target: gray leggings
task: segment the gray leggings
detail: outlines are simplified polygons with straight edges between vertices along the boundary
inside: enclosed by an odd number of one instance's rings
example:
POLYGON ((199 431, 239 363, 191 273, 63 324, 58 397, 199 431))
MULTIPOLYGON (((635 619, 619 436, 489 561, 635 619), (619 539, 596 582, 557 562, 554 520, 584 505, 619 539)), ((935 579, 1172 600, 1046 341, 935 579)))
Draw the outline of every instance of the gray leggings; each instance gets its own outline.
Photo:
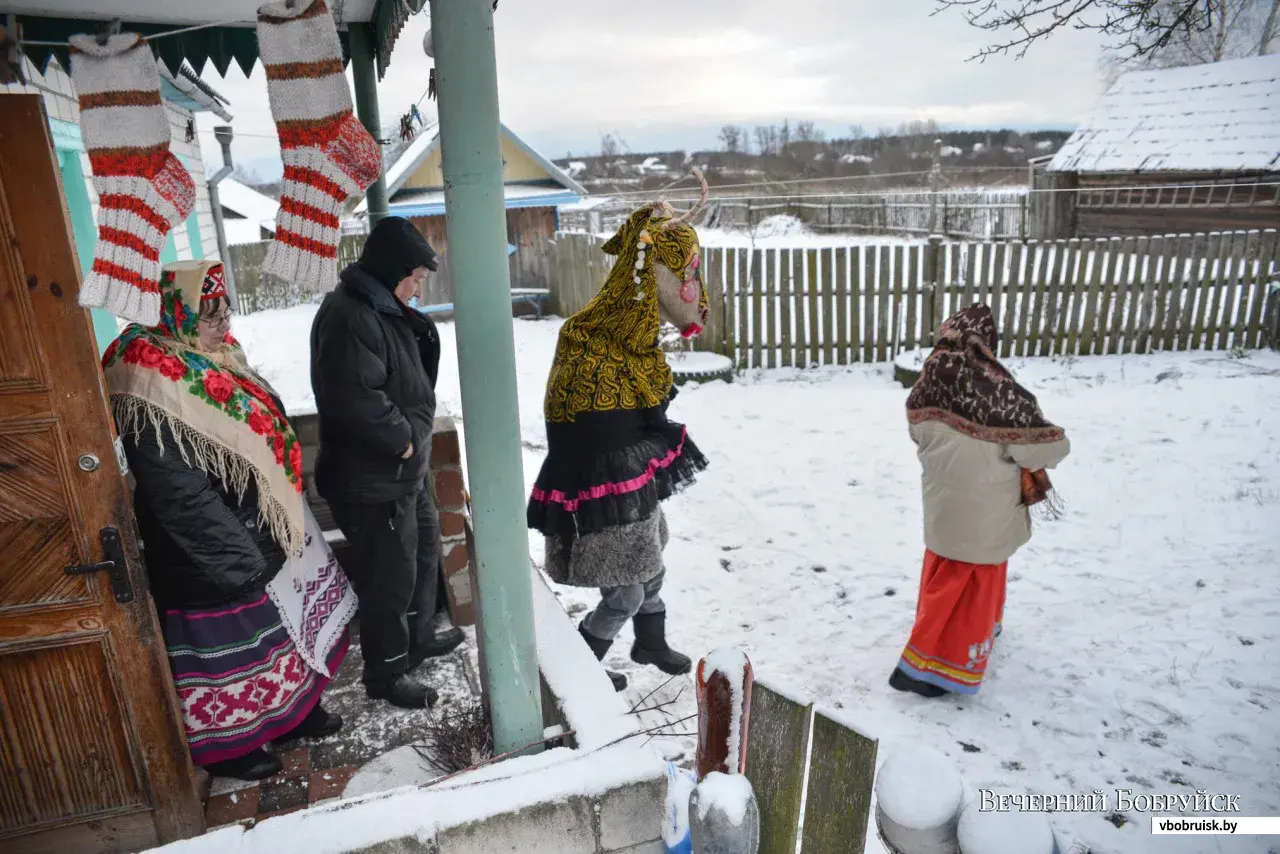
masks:
POLYGON ((665 612, 665 605, 660 595, 665 573, 660 573, 645 583, 601 588, 602 601, 600 605, 585 618, 584 625, 588 633, 603 640, 612 640, 617 636, 626 622, 638 614, 651 614, 665 612))

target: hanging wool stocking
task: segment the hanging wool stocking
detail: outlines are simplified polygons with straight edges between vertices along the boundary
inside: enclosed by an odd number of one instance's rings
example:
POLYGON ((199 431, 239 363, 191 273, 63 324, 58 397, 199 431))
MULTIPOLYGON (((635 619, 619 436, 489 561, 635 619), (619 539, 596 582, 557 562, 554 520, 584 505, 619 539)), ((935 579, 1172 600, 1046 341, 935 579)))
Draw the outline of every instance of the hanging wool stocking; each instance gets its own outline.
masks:
POLYGON ((160 322, 160 253, 168 232, 187 217, 195 203, 196 191, 192 178, 170 150, 170 126, 161 98, 157 64, 150 49, 138 34, 119 34, 100 44, 94 36, 78 35, 71 38, 72 80, 79 96, 81 132, 89 155, 94 186, 99 196, 98 235, 93 264, 80 289, 80 305, 102 308, 133 322, 152 327, 160 322))
POLYGON ((335 24, 323 0, 300 0, 293 9, 284 1, 260 7, 257 30, 261 58, 266 70, 270 106, 278 128, 284 166, 282 194, 274 239, 261 268, 309 292, 331 289, 337 282, 336 257, 341 234, 339 218, 343 202, 372 183, 381 174, 381 152, 375 141, 353 115, 350 92, 343 72, 341 48, 335 24))

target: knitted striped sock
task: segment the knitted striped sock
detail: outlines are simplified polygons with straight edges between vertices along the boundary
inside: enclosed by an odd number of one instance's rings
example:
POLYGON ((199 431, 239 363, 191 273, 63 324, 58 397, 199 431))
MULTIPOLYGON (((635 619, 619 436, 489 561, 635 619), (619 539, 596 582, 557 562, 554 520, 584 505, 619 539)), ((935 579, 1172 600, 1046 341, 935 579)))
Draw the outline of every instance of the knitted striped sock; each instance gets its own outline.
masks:
POLYGON ((80 289, 80 305, 102 308, 133 322, 154 327, 160 320, 160 252, 168 232, 187 217, 195 203, 196 191, 192 177, 170 151, 170 126, 160 95, 160 81, 155 58, 137 33, 110 36, 106 45, 99 45, 93 36, 78 35, 71 38, 72 80, 79 96, 81 132, 89 155, 94 186, 99 195, 98 236, 93 264, 80 289))
POLYGON ((281 201, 274 238, 261 268, 309 292, 329 290, 336 284, 341 205, 349 198, 369 185, 381 174, 381 152, 377 143, 353 115, 351 97, 343 72, 341 48, 335 24, 323 0, 303 1, 291 10, 284 1, 265 5, 259 11, 257 31, 261 58, 266 69, 269 99, 281 146, 284 171, 281 201))

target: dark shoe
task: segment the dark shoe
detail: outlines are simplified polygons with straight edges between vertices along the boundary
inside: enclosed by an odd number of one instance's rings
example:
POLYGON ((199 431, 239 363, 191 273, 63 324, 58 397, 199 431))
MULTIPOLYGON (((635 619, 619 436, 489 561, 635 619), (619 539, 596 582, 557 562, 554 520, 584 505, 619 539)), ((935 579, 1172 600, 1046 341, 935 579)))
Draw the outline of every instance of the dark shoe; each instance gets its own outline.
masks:
POLYGON ((431 639, 411 650, 408 659, 408 670, 413 670, 427 659, 445 655, 457 649, 465 640, 465 634, 460 628, 452 627, 446 630, 436 633, 431 639))
POLYGON ((896 667, 889 680, 889 685, 899 691, 910 692, 926 698, 936 698, 948 694, 946 690, 935 685, 913 678, 900 669, 896 667))
POLYGON ((318 703, 303 721, 296 727, 284 736, 274 741, 281 742, 304 738, 321 739, 334 735, 342 729, 343 721, 342 716, 328 712, 318 703))
MULTIPOLYGON (((580 633, 598 660, 603 660, 612 644, 612 640, 601 639, 589 633, 585 628, 585 622, 578 627, 580 633)), ((625 675, 606 669, 606 673, 614 687, 615 691, 619 692, 625 689, 628 683, 625 675)))
POLYGON ((633 618, 635 641, 631 653, 632 660, 640 664, 653 665, 670 676, 688 674, 692 668, 692 661, 688 656, 673 650, 668 646, 665 637, 665 612, 650 614, 639 614, 633 618))
POLYGON ((243 756, 228 760, 208 764, 203 767, 213 776, 250 781, 259 781, 275 776, 283 771, 283 765, 280 759, 262 749, 259 748, 243 756))
POLYGON ((403 675, 390 683, 366 683, 366 693, 370 698, 385 700, 396 707, 408 709, 422 709, 434 706, 438 698, 438 692, 432 688, 403 675))

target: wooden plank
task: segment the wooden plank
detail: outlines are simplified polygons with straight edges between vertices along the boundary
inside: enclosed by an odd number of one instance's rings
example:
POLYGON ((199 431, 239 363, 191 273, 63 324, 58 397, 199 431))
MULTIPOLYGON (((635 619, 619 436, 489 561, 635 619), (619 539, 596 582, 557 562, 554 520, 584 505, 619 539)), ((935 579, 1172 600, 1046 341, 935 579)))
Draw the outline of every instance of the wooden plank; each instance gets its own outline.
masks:
POLYGON ((705 347, 708 351, 730 356, 732 351, 726 349, 725 334, 725 307, 726 303, 723 272, 724 268, 724 248, 703 249, 704 262, 711 274, 712 285, 707 289, 708 305, 708 317, 706 329, 703 334, 710 337, 705 347))
POLYGON ((821 334, 822 326, 820 312, 821 271, 819 260, 819 250, 815 248, 806 251, 806 299, 808 308, 807 339, 808 351, 803 366, 810 367, 821 364, 821 334))
POLYGON ((807 317, 807 286, 808 250, 794 249, 792 253, 792 291, 794 298, 792 304, 792 321, 793 333, 792 346, 794 354, 794 366, 803 369, 809 367, 809 359, 807 350, 808 340, 807 317))
POLYGON ((736 366, 738 361, 737 344, 737 315, 738 303, 736 293, 737 247, 728 247, 723 250, 721 266, 721 286, 724 303, 723 334, 725 353, 736 366))
MULTIPOLYGON (((976 285, 975 300, 990 306, 992 284, 995 273, 995 251, 997 244, 990 242, 982 242, 981 247, 981 263, 976 269, 976 285)), ((997 331, 1000 327, 997 318, 997 331)), ((1003 247, 1002 243, 998 246, 1003 247)))
POLYGON ((1084 320, 1091 276, 1101 277, 1101 261, 1105 250, 1100 250, 1099 245, 1105 241, 1091 240, 1082 240, 1079 245, 1073 273, 1070 281, 1071 309, 1066 328, 1067 338, 1065 353, 1073 355, 1082 354, 1080 347, 1082 325, 1084 320))
POLYGON ((1007 247, 1004 243, 995 244, 991 262, 986 267, 988 276, 985 301, 992 311, 997 337, 997 356, 1001 351, 1000 337, 1004 327, 1005 291, 1007 247))
POLYGON ((1204 335, 1200 345, 1200 349, 1213 350, 1220 318, 1221 298, 1222 292, 1227 279, 1227 270, 1235 238, 1234 233, 1229 232, 1220 234, 1220 244, 1218 252, 1212 254, 1206 259, 1209 266, 1205 280, 1208 290, 1207 305, 1204 309, 1204 335))
POLYGON ((1042 312, 1042 328, 1037 355, 1049 356, 1057 353, 1057 331, 1060 324, 1060 285, 1063 269, 1068 251, 1067 241, 1056 241, 1045 244, 1045 252, 1051 255, 1046 261, 1045 283, 1040 288, 1045 307, 1042 312))
POLYGON ((866 247, 860 245, 849 248, 850 302, 850 363, 862 361, 861 352, 862 305, 861 294, 866 284, 865 264, 864 259, 866 247))
POLYGON ((835 259, 838 249, 830 247, 822 250, 821 265, 822 270, 821 283, 821 292, 822 342, 823 364, 834 365, 836 344, 835 336, 834 299, 836 283, 835 274, 835 259))
POLYGON ((1166 318, 1166 350, 1186 350, 1186 342, 1189 338, 1195 295, 1193 288, 1194 278, 1191 273, 1194 256, 1202 253, 1196 249, 1197 242, 1203 247, 1204 235, 1181 235, 1177 252, 1170 270, 1170 306, 1166 318))
POLYGON ((844 365, 849 364, 850 358, 848 350, 850 341, 849 334, 849 285, 848 281, 849 263, 849 247, 839 247, 834 250, 835 260, 835 301, 837 364, 844 365))
POLYGON ((890 309, 890 297, 892 285, 891 252, 889 246, 880 246, 878 250, 879 260, 879 272, 877 280, 877 332, 876 361, 883 362, 890 360, 888 355, 891 331, 889 327, 890 309))
MULTIPOLYGON (((767 256, 759 249, 753 249, 751 253, 751 281, 752 339, 753 349, 752 366, 758 368, 763 366, 761 355, 762 341, 762 304, 768 297, 770 284, 773 278, 772 259, 772 249, 767 256)), ((775 366, 772 348, 769 357, 769 367, 775 366)))
POLYGON ((1020 241, 1007 247, 1007 270, 1002 289, 1002 306, 1004 313, 1003 332, 1000 343, 1003 357, 1007 357, 1016 352, 1017 337, 1018 299, 1026 285, 1027 247, 1025 242, 1020 241))
POLYGON ((916 348, 919 337, 918 327, 920 312, 920 280, 923 258, 924 246, 908 246, 908 260, 906 290, 906 334, 903 343, 904 349, 910 351, 916 348))
POLYGON ((1213 336, 1212 350, 1229 350, 1231 338, 1231 332, 1235 327, 1235 310, 1239 308, 1240 296, 1240 257, 1243 253, 1245 242, 1248 238, 1248 232, 1235 232, 1231 237, 1231 246, 1222 248, 1222 266, 1219 277, 1219 290, 1213 313, 1217 334, 1213 336))
POLYGON ((909 248, 899 245, 894 248, 893 290, 890 297, 892 307, 890 329, 888 358, 891 362, 901 350, 903 339, 902 327, 904 306, 904 298, 907 275, 907 260, 909 256, 909 248))
POLYGON ((1036 266, 1041 253, 1040 244, 1036 241, 1029 241, 1024 244, 1025 248, 1019 296, 1019 313, 1015 335, 1018 343, 1015 353, 1024 357, 1034 353, 1031 341, 1032 333, 1038 334, 1038 326, 1039 304, 1036 292, 1042 270, 1036 266))
POLYGON ((979 245, 975 243, 966 243, 959 247, 961 251, 960 262, 963 266, 964 286, 958 303, 951 306, 947 317, 973 304, 975 295, 975 284, 977 273, 976 269, 979 262, 979 245))
POLYGON ((1208 305, 1213 262, 1221 248, 1222 234, 1216 232, 1206 235, 1198 235, 1193 254, 1187 292, 1187 303, 1185 315, 1188 322, 1180 337, 1179 350, 1193 350, 1200 349, 1205 323, 1205 316, 1208 305))
POLYGON ((754 791, 760 818, 759 854, 794 854, 799 833, 813 705, 801 705, 757 678, 752 687, 745 773, 754 791))
POLYGON ((764 339, 767 350, 767 363, 769 368, 775 368, 779 365, 781 354, 778 336, 780 327, 779 314, 781 306, 781 279, 779 254, 777 250, 764 250, 763 261, 763 282, 767 283, 764 293, 763 321, 765 330, 764 339))
POLYGON ((1150 351, 1163 351, 1172 347, 1169 337, 1169 315, 1177 313, 1173 292, 1174 271, 1179 262, 1181 249, 1181 238, 1176 235, 1168 235, 1165 239, 1164 253, 1156 281, 1157 285, 1155 297, 1155 314, 1153 318, 1150 351))
POLYGON ((1134 352, 1136 331, 1146 303, 1146 290, 1148 257, 1150 236, 1126 239, 1125 253, 1127 258, 1116 319, 1112 337, 1113 344, 1107 351, 1113 354, 1134 352))
POLYGON ((1134 321, 1128 330, 1128 352, 1137 353, 1145 353, 1149 351, 1151 329, 1154 319, 1159 270, 1164 251, 1164 238, 1161 236, 1140 238, 1138 245, 1139 265, 1137 269, 1142 285, 1137 309, 1134 313, 1134 321))
POLYGON ((863 854, 870 815, 878 742, 820 711, 814 714, 812 726, 812 744, 801 850, 808 852, 840 852, 844 854, 863 854))
POLYGON ((868 363, 874 361, 874 351, 876 335, 875 326, 875 297, 878 284, 876 272, 876 255, 883 247, 869 245, 864 247, 864 274, 862 300, 863 304, 863 361, 868 363))
POLYGON ((739 249, 737 256, 737 282, 739 367, 745 370, 750 364, 750 349, 754 340, 751 334, 752 299, 751 292, 759 285, 755 280, 752 267, 754 250, 739 249))
POLYGON ((1057 355, 1074 355, 1083 303, 1083 298, 1087 288, 1085 259, 1092 250, 1093 241, 1072 238, 1068 243, 1068 252, 1064 260, 1061 284, 1061 304, 1059 328, 1057 339, 1057 355))
POLYGON ((1093 332, 1094 336, 1090 353, 1096 355, 1105 353, 1109 344, 1109 336, 1114 315, 1117 311, 1117 297, 1123 297, 1119 284, 1124 272, 1125 257, 1122 252, 1123 242, 1120 238, 1111 238, 1108 242, 1108 257, 1104 269, 1102 286, 1099 292, 1099 298, 1093 332))
POLYGON ((1234 273, 1230 299, 1227 304, 1232 308, 1228 315, 1231 320, 1230 326, 1224 326, 1224 335, 1220 342, 1219 349, 1243 350, 1251 295, 1251 276, 1260 243, 1260 233, 1252 229, 1237 240, 1234 262, 1234 273))
POLYGON ((1087 355, 1092 352, 1100 291, 1109 269, 1111 254, 1110 239, 1093 240, 1092 251, 1084 255, 1082 260, 1089 260, 1088 269, 1088 288, 1083 301, 1083 315, 1079 329, 1079 347, 1071 350, 1081 355, 1087 355))
POLYGON ((793 250, 785 249, 779 251, 779 269, 778 280, 780 288, 779 306, 780 320, 780 344, 781 348, 780 363, 782 367, 791 367, 794 363, 792 319, 792 308, 794 304, 793 250))
POLYGON ((1249 349, 1255 349, 1263 346, 1263 325, 1265 305, 1268 298, 1269 285, 1268 266, 1275 261, 1280 261, 1280 232, 1274 229, 1268 229, 1261 234, 1259 251, 1256 256, 1256 266, 1250 276, 1252 296, 1248 326, 1244 346, 1249 349))

